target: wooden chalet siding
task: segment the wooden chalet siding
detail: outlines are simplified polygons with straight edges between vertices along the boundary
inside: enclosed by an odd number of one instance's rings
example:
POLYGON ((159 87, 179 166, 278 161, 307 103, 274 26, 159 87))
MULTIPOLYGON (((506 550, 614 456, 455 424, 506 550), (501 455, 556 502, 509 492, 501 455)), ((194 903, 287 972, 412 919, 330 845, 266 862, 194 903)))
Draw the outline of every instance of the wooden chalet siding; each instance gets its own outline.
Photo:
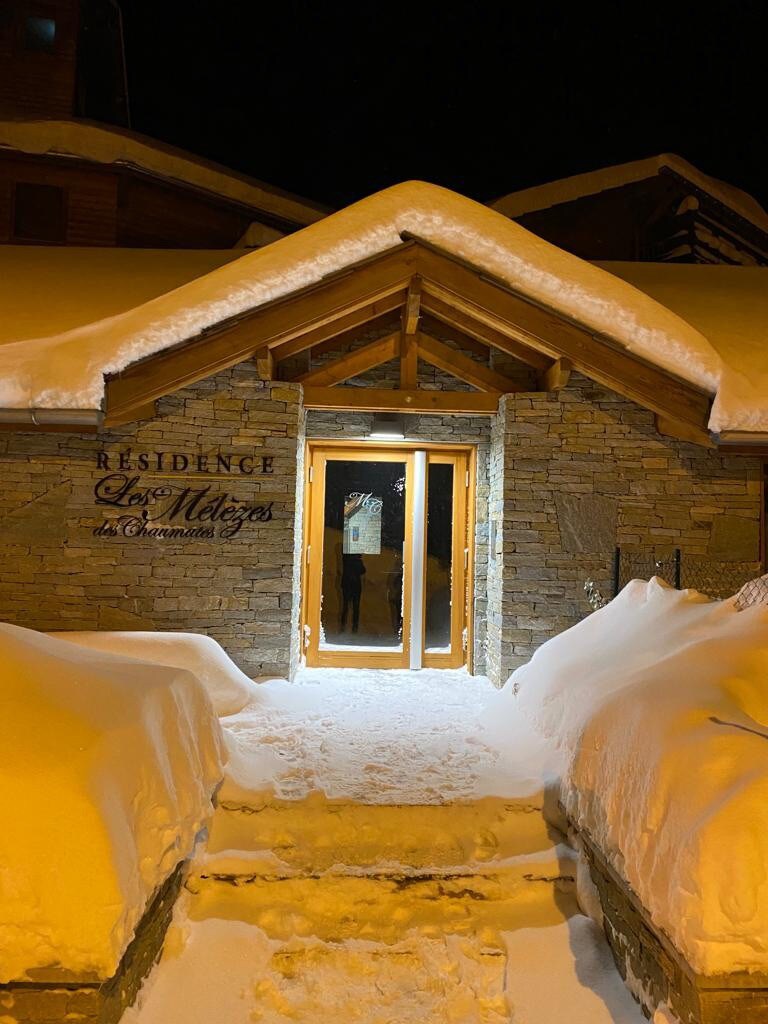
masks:
POLYGON ((643 258, 647 228, 661 210, 674 209, 676 197, 681 202, 684 194, 680 192, 675 181, 658 176, 645 181, 633 183, 567 202, 515 218, 522 226, 550 242, 584 259, 591 260, 634 261, 643 258))
POLYGON ((69 165, 53 162, 43 157, 29 157, 18 155, 0 156, 0 242, 17 242, 13 235, 13 200, 15 184, 19 182, 50 185, 64 189, 66 206, 66 233, 65 244, 75 246, 111 246, 116 244, 117 182, 113 171, 85 167, 81 164, 69 165))
POLYGON ((217 248, 229 248, 234 246, 253 220, 263 220, 256 213, 223 201, 218 202, 178 185, 122 172, 118 188, 117 245, 132 247, 217 248))
POLYGON ((23 3, 18 0, 10 0, 5 18, 0 21, 0 117, 23 117, 70 118, 73 112, 76 75, 76 55, 79 14, 79 0, 33 0, 23 3), (27 16, 53 18, 57 24, 53 52, 36 52, 24 46, 24 23, 27 16))
POLYGON ((64 244, 80 246, 108 246, 205 249, 232 248, 251 224, 256 221, 286 232, 296 230, 296 226, 246 207, 196 191, 191 186, 163 181, 125 167, 94 164, 80 159, 48 155, 29 155, 0 149, 0 242, 33 241, 13 238, 13 195, 16 182, 53 185, 65 189, 67 206, 67 232, 64 244))
POLYGON ((768 265, 768 238, 764 232, 735 214, 716 199, 673 172, 665 170, 657 176, 525 214, 516 219, 525 229, 586 260, 634 261, 768 265))

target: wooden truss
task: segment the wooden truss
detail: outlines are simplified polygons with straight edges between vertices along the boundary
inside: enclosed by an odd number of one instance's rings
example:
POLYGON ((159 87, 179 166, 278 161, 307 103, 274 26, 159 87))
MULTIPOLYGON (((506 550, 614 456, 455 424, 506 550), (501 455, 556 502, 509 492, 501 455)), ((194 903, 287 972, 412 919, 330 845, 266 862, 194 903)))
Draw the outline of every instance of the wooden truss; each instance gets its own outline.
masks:
POLYGON ((529 366, 541 390, 552 391, 564 387, 573 369, 654 412, 663 433, 710 445, 707 427, 710 399, 705 393, 631 353, 604 336, 531 299, 468 264, 417 239, 408 239, 390 250, 330 276, 319 283, 221 323, 186 342, 142 360, 107 380, 105 424, 115 425, 145 416, 156 399, 254 357, 261 377, 301 382, 307 408, 486 414, 496 413, 501 394, 523 390, 521 386, 491 366, 491 350, 503 353, 529 366), (431 391, 417 386, 417 366, 420 359, 477 390, 431 391), (394 359, 399 361, 399 388, 387 389, 345 385, 348 381, 394 359), (373 339, 353 348, 363 337, 373 339), (335 358, 318 359, 335 352, 335 358))

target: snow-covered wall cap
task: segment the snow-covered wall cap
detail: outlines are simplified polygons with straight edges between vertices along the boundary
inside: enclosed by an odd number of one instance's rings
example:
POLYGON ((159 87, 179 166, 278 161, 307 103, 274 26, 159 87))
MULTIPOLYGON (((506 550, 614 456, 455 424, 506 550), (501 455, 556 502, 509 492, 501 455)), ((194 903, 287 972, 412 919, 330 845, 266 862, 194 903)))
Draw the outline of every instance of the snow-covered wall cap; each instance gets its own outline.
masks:
POLYGON ((764 231, 768 232, 768 214, 752 196, 736 187, 705 174, 677 154, 661 154, 653 157, 583 173, 505 195, 488 204, 494 209, 513 218, 654 177, 666 168, 679 175, 726 206, 734 212, 764 231))
POLYGON ((300 225, 313 223, 326 215, 328 211, 303 199, 156 140, 125 129, 83 121, 34 121, 10 120, 0 122, 0 147, 37 155, 47 154, 74 157, 98 163, 134 167, 146 173, 207 191, 221 197, 274 215, 300 225))
POLYGON ((400 244, 404 233, 415 235, 463 259, 529 297, 587 326, 649 361, 710 392, 715 392, 722 370, 721 359, 703 335, 655 300, 613 275, 553 246, 491 209, 436 185, 409 181, 384 190, 322 220, 125 313, 49 338, 13 342, 0 346, 0 408, 100 408, 104 395, 104 375, 116 373, 138 360, 189 339, 225 319, 252 310, 321 280, 325 277, 400 244))

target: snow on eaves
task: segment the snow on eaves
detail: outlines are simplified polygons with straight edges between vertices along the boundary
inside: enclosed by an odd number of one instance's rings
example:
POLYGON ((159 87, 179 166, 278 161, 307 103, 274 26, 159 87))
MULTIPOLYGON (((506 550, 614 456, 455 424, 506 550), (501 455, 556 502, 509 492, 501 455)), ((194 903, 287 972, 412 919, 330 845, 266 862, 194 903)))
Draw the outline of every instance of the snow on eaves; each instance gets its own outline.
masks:
POLYGON ((768 232, 768 214, 752 196, 738 188, 704 173, 676 154, 666 153, 648 158, 598 169, 507 194, 493 201, 490 206, 507 216, 515 218, 656 176, 665 168, 670 170, 719 201, 735 213, 764 231, 768 232))
POLYGON ((505 282, 511 287, 605 335, 636 354, 713 393, 721 375, 721 359, 703 335, 659 303, 620 279, 542 240, 493 210, 441 187, 419 182, 406 182, 383 191, 123 314, 52 337, 5 344, 0 349, 0 408, 99 409, 104 395, 104 375, 121 371, 134 362, 193 337, 216 323, 290 294, 344 268, 400 244, 406 231, 450 252, 505 282))
POLYGON ((308 224, 325 217, 325 211, 304 200, 177 148, 123 128, 81 120, 0 120, 0 148, 7 148, 30 154, 46 154, 81 158, 96 163, 118 165, 137 168, 146 173, 195 187, 260 210, 264 210, 297 224, 308 224))

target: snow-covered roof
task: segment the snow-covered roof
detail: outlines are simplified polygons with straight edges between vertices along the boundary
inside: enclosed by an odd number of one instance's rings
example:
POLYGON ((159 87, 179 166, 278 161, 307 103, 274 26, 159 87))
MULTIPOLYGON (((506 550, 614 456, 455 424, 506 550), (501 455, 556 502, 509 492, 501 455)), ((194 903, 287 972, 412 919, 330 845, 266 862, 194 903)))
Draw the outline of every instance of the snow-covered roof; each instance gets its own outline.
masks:
POLYGON ((634 262, 604 262, 599 265, 647 294, 681 317, 705 336, 722 359, 723 370, 709 425, 716 431, 768 432, 768 268, 718 265, 694 265, 634 262))
POLYGON ((677 154, 661 154, 652 157, 576 175, 508 194, 493 201, 489 205, 506 216, 515 218, 656 176, 666 168, 715 198, 736 213, 764 231, 768 231, 768 214, 752 196, 733 186, 705 174, 677 154))
POLYGON ((0 147, 30 154, 48 154, 77 158, 98 163, 134 168, 148 174, 206 191, 217 196, 264 212, 298 225, 306 225, 323 218, 327 211, 316 204, 169 145, 125 129, 86 121, 9 120, 0 122, 0 147))
POLYGON ((247 312, 401 243, 401 235, 409 232, 463 259, 534 299, 584 324, 640 356, 717 396, 710 425, 714 431, 767 432, 768 424, 768 268, 633 263, 590 264, 559 249, 488 208, 436 186, 413 182, 390 188, 260 250, 238 256, 238 250, 196 251, 0 247, 0 343, 0 408, 100 409, 104 393, 104 375, 122 370, 139 359, 167 349, 236 314, 247 312))
POLYGON ((385 190, 123 314, 56 335, 0 346, 0 408, 99 409, 104 397, 104 375, 118 373, 136 361, 190 339, 228 318, 256 309, 401 244, 404 234, 412 234, 467 262, 529 298, 580 323, 643 358, 713 394, 722 371, 721 359, 706 338, 674 313, 614 275, 561 250, 487 207, 438 186, 410 181, 385 190))
POLYGON ((2 245, 0 252, 0 343, 54 335, 125 312, 196 278, 242 255, 243 249, 192 250, 166 249, 159 250, 118 248, 2 245))

